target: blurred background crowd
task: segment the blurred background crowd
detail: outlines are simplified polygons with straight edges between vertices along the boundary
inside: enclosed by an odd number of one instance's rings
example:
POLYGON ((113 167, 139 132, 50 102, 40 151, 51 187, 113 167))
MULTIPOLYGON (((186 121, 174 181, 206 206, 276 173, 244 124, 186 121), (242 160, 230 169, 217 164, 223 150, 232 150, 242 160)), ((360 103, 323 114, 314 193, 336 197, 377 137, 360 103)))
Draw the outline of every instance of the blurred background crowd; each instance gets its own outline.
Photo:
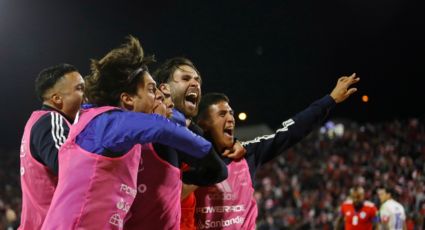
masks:
POLYGON ((333 224, 339 212, 339 207, 346 198, 351 187, 357 185, 363 186, 366 192, 365 197, 379 207, 379 200, 376 194, 376 188, 380 185, 384 184, 394 187, 398 194, 396 198, 405 208, 408 219, 408 229, 424 229, 425 203, 425 133, 423 121, 416 119, 412 119, 405 121, 396 121, 381 123, 360 125, 352 122, 329 122, 323 127, 309 136, 300 143, 264 167, 258 172, 255 196, 258 202, 259 210, 258 229, 333 229, 333 224))

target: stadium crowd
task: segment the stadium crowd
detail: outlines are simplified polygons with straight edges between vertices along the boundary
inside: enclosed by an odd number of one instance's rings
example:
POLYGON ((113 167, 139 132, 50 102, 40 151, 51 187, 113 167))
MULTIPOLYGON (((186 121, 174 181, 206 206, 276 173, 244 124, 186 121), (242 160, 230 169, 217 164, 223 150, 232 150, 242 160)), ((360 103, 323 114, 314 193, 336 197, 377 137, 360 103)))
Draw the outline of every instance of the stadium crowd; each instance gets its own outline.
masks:
MULTIPOLYGON (((314 132, 293 148, 259 170, 257 174, 255 196, 258 202, 259 214, 257 221, 257 228, 261 230, 290 229, 332 229, 341 203, 347 198, 348 190, 355 185, 362 185, 366 191, 366 199, 373 201, 379 208, 379 203, 376 193, 376 188, 382 184, 392 185, 399 194, 396 198, 404 207, 408 218, 407 223, 408 229, 424 229, 425 205, 425 127, 423 120, 415 119, 404 121, 395 121, 380 123, 359 125, 353 122, 343 122, 344 128, 331 123, 314 132)), ((19 184, 19 162, 18 151, 7 151, 1 150, 0 173, 0 229, 16 229, 19 221, 21 202, 21 194, 19 184)))
POLYGON ((362 185, 366 191, 366 199, 375 203, 379 208, 379 200, 376 194, 376 188, 382 184, 393 186, 400 196, 395 198, 404 206, 406 212, 408 229, 424 229, 425 203, 425 132, 423 122, 417 119, 411 119, 407 121, 395 121, 382 123, 359 125, 355 123, 346 123, 343 132, 331 124, 313 133, 297 145, 258 172, 255 196, 259 205, 258 229, 332 229, 341 204, 347 197, 350 188, 355 185, 362 185))

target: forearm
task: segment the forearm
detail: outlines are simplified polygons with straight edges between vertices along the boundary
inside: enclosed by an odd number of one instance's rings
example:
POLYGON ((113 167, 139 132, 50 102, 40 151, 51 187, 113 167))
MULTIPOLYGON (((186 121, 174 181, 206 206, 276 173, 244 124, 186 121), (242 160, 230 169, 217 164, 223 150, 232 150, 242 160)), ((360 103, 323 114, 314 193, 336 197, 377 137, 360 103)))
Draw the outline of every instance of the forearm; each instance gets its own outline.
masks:
POLYGON ((117 147, 125 145, 129 145, 131 146, 138 143, 142 144, 149 143, 159 143, 180 151, 196 158, 201 158, 207 155, 213 146, 202 137, 195 134, 190 131, 185 127, 178 125, 163 117, 155 115, 131 112, 126 112, 114 125, 115 130, 113 134, 115 138, 108 138, 114 140, 113 144, 119 145, 112 149, 118 149, 117 147))

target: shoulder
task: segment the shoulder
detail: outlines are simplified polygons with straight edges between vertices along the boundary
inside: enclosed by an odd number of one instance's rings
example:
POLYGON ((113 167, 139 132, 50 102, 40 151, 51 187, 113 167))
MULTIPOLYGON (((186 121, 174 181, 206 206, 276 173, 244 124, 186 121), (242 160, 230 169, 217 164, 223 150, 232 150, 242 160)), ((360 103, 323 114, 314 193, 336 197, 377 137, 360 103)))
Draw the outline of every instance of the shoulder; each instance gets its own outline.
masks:
POLYGON ((400 210, 404 212, 405 211, 403 205, 400 205, 402 204, 392 199, 390 200, 388 201, 390 202, 385 202, 385 204, 384 205, 388 203, 388 205, 386 206, 390 207, 390 206, 395 209, 398 210, 400 210))
POLYGON ((367 201, 365 201, 364 204, 365 209, 373 215, 375 215, 378 210, 376 206, 373 202, 367 201))
POLYGON ((340 208, 342 212, 343 210, 343 212, 347 209, 352 206, 353 202, 350 200, 346 200, 341 204, 340 208))
POLYGON ((45 129, 49 130, 53 127, 63 127, 67 128, 70 126, 69 125, 65 118, 59 113, 54 111, 50 111, 41 116, 35 124, 34 123, 33 129, 39 130, 43 130, 45 129))
POLYGON ((349 206, 353 204, 353 201, 351 200, 346 200, 341 204, 344 206, 349 206))
POLYGON ((371 208, 376 208, 375 204, 373 202, 369 201, 365 201, 364 204, 364 206, 371 208))

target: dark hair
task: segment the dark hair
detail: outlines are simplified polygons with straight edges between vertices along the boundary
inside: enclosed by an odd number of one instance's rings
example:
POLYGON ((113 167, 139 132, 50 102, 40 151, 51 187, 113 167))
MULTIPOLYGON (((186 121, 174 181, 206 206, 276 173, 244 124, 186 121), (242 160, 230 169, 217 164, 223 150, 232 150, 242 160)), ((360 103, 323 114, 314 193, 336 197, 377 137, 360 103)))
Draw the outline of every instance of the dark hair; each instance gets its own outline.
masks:
POLYGON ((381 190, 386 190, 384 191, 392 196, 390 197, 396 198, 400 195, 399 194, 396 189, 392 186, 386 185, 382 185, 377 188, 379 190, 383 189, 381 190))
POLYGON ((114 49, 109 52, 99 61, 92 59, 91 62, 91 74, 86 77, 86 95, 89 102, 98 106, 112 105, 117 106, 120 101, 120 97, 121 93, 126 92, 130 94, 137 94, 137 86, 141 81, 143 84, 143 74, 148 71, 147 65, 155 60, 153 56, 145 57, 143 49, 138 39, 132 36, 128 36, 126 42, 119 47, 114 49))
POLYGON ((218 103, 224 101, 228 103, 230 103, 230 101, 228 97, 224 94, 222 93, 210 93, 203 95, 199 105, 198 115, 197 117, 197 121, 208 118, 208 114, 207 113, 210 106, 218 103))
POLYGON ((45 96, 46 91, 54 87, 57 82, 65 75, 68 73, 73 72, 78 72, 78 70, 73 66, 69 64, 64 63, 53 66, 49 67, 48 67, 42 70, 38 75, 38 76, 35 81, 35 92, 38 99, 43 102, 43 101, 47 99, 45 96))
POLYGON ((175 57, 167 60, 162 64, 154 71, 153 76, 155 80, 158 84, 167 83, 171 80, 173 74, 180 66, 185 65, 189 66, 195 70, 200 77, 200 74, 194 65, 189 59, 182 57, 175 57))

